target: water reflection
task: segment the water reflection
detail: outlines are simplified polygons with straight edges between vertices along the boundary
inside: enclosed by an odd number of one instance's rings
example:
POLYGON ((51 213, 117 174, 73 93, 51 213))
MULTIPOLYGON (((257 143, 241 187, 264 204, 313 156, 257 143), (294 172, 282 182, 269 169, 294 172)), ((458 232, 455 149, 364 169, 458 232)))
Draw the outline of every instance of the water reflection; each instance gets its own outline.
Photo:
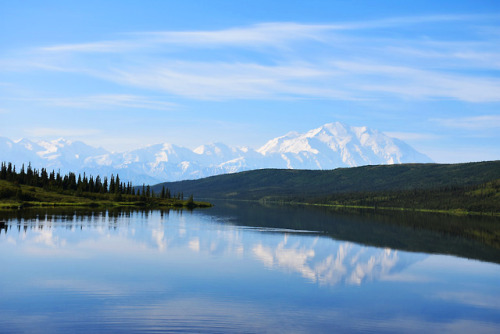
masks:
MULTIPOLYGON (((317 238, 310 246, 302 245, 298 241, 291 240, 286 234, 282 241, 274 247, 266 246, 260 243, 253 246, 252 250, 256 257, 262 261, 267 267, 276 267, 299 273, 310 281, 322 284, 334 285, 340 283, 354 284, 358 285, 365 281, 373 281, 389 275, 395 269, 399 259, 398 252, 388 249, 382 250, 359 246, 348 242, 336 244, 336 251, 324 254, 317 243, 317 238)), ((417 258, 413 257, 413 261, 417 261, 417 258)))
POLYGON ((491 238, 490 242, 486 242, 480 237, 482 233, 460 233, 465 230, 469 231, 482 230, 485 234, 498 235, 500 221, 499 217, 481 216, 455 216, 403 211, 352 210, 348 209, 343 210, 321 207, 266 205, 254 203, 222 202, 216 203, 214 208, 209 211, 214 217, 223 218, 236 225, 260 227, 267 230, 271 229, 297 231, 303 230, 314 231, 321 235, 371 246, 416 252, 436 254, 446 254, 492 262, 500 263, 500 244, 498 237, 491 238))
MULTIPOLYGON (((388 225, 375 226, 365 217, 361 219, 293 208, 254 208, 250 205, 190 212, 174 211, 77 211, 52 211, 15 212, 1 218, 6 223, 0 226, 0 252, 4 254, 0 290, 0 332, 122 332, 126 333, 151 332, 340 332, 498 332, 500 328, 500 268, 497 264, 472 261, 457 257, 403 251, 409 248, 418 250, 433 247, 425 242, 443 237, 388 225), (389 234, 385 242, 378 229, 389 234), (417 239, 409 238, 412 231, 417 239)), ((457 239, 445 239, 444 243, 456 243, 454 250, 462 251, 472 245, 457 239)))
POLYGON ((261 262, 265 267, 298 274, 310 282, 325 285, 347 284, 356 285, 386 277, 426 257, 422 255, 407 253, 402 255, 397 250, 385 249, 364 246, 350 242, 338 241, 305 231, 293 231, 286 229, 241 227, 198 214, 197 220, 186 222, 186 213, 178 212, 159 212, 98 212, 87 216, 74 214, 62 215, 51 215, 47 214, 30 219, 10 220, 2 231, 0 236, 5 242, 17 245, 18 249, 34 256, 47 256, 51 254, 58 257, 83 257, 102 252, 135 255, 154 251, 164 253, 168 251, 202 253, 214 256, 226 255, 253 258, 261 262))

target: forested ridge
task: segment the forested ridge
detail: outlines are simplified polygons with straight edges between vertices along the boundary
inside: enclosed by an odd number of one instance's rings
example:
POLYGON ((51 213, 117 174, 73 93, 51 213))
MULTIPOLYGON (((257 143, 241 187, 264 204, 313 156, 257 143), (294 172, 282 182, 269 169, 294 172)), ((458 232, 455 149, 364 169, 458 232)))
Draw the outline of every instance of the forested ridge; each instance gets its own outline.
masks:
POLYGON ((165 186, 174 191, 179 189, 195 193, 201 198, 208 198, 269 201, 316 204, 399 208, 490 213, 500 214, 500 161, 481 162, 454 164, 410 164, 366 166, 351 168, 341 168, 333 170, 294 170, 264 169, 210 177, 205 179, 164 183, 151 187, 155 190, 165 186))

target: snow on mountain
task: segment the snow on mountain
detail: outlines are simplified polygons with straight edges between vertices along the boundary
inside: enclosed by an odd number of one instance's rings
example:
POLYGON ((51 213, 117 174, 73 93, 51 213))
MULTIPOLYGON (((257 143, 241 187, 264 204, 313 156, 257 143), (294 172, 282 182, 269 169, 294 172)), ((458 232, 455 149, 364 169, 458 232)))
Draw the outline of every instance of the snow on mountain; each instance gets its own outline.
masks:
POLYGON ((292 132, 284 136, 273 139, 256 151, 269 159, 276 165, 283 168, 302 169, 329 169, 337 167, 351 167, 372 164, 392 164, 410 162, 432 162, 429 158, 399 140, 391 138, 376 130, 371 130, 365 127, 350 127, 339 122, 327 124, 302 134, 292 132))
POLYGON ((36 142, 25 139, 15 141, 0 137, 0 161, 8 161, 20 166, 29 162, 36 168, 44 167, 50 170, 60 170, 65 173, 70 171, 95 175, 104 175, 119 174, 122 180, 131 181, 135 184, 153 184, 158 182, 200 178, 220 174, 263 168, 322 169, 331 169, 339 167, 351 167, 372 164, 393 164, 413 162, 432 162, 429 158, 398 139, 391 138, 380 132, 363 127, 351 127, 339 122, 326 124, 302 134, 294 132, 272 139, 257 150, 246 148, 234 148, 221 143, 203 145, 193 150, 167 143, 148 146, 143 148, 121 153, 113 153, 101 148, 95 148, 78 141, 73 142, 63 139, 36 142))

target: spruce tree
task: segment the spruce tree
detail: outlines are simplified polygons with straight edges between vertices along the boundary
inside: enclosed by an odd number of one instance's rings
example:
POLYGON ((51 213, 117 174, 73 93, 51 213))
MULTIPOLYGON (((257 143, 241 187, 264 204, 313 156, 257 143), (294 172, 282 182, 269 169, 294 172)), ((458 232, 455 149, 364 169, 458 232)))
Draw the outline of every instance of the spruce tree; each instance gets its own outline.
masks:
POLYGON ((115 181, 113 173, 110 178, 109 184, 109 188, 108 192, 110 193, 114 193, 115 191, 115 181))
POLYGON ((119 175, 117 173, 115 180, 115 187, 114 192, 117 193, 121 193, 121 187, 119 175))

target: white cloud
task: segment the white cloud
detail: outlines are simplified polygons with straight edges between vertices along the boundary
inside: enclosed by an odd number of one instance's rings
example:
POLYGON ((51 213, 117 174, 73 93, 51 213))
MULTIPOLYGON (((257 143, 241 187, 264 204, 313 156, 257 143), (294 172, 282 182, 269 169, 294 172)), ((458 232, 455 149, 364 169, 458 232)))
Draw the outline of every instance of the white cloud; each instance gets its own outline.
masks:
POLYGON ((39 127, 35 128, 31 128, 24 131, 30 136, 37 137, 71 137, 88 136, 95 135, 100 133, 100 131, 93 129, 69 128, 56 128, 39 127))
POLYGON ((454 128, 458 128, 470 130, 500 129, 500 115, 480 115, 482 116, 466 117, 461 118, 439 119, 433 119, 433 121, 437 122, 444 126, 454 128))
POLYGON ((53 52, 76 52, 105 53, 109 52, 114 53, 128 51, 138 48, 145 45, 145 43, 139 40, 135 41, 107 41, 86 43, 74 44, 67 44, 57 45, 45 47, 40 48, 40 51, 53 52))
POLYGON ((378 99, 385 95, 398 96, 405 99, 452 99, 469 102, 500 102, 500 80, 486 77, 471 77, 462 73, 450 74, 438 71, 428 71, 409 67, 388 65, 383 63, 345 62, 316 63, 300 62, 266 65, 251 63, 207 62, 163 61, 158 63, 113 71, 103 75, 117 83, 167 92, 171 94, 197 99, 262 99, 291 98, 321 98, 345 100, 355 100, 378 99))
POLYGON ((384 132, 387 136, 399 139, 404 141, 409 140, 434 140, 442 138, 442 136, 434 134, 426 133, 403 132, 402 132, 384 132))
POLYGON ((107 95, 99 95, 79 97, 63 98, 52 98, 36 99, 40 101, 53 106, 73 108, 92 109, 97 109, 111 107, 119 107, 143 109, 164 110, 170 110, 176 106, 174 103, 171 103, 162 101, 152 100, 151 98, 139 96, 122 94, 111 94, 107 95))
POLYGON ((387 65, 383 63, 348 62, 334 62, 333 64, 336 68, 344 71, 355 78, 352 83, 352 87, 359 91, 370 91, 393 94, 408 98, 416 98, 420 99, 431 98, 450 98, 463 101, 472 102, 496 102, 500 101, 500 80, 486 77, 473 77, 463 74, 450 74, 438 71, 432 71, 422 70, 410 67, 387 65))
POLYGON ((54 52, 104 52, 117 53, 157 46, 162 44, 192 46, 245 46, 249 47, 272 46, 278 46, 291 41, 304 40, 324 41, 332 38, 331 33, 345 31, 368 30, 380 28, 396 27, 437 22, 464 21, 471 21, 485 19, 495 19, 495 16, 475 15, 430 15, 428 16, 400 17, 354 22, 347 22, 328 24, 306 24, 290 22, 273 22, 256 24, 244 27, 237 27, 219 30, 183 31, 157 31, 133 33, 127 35, 128 39, 72 44, 54 45, 40 48, 41 51, 54 52))
MULTIPOLYGON (((84 109, 112 109, 116 107, 135 109, 162 110, 171 110, 177 108, 177 104, 160 100, 154 97, 150 97, 126 94, 104 94, 102 95, 79 96, 67 97, 56 97, 46 98, 32 97, 28 98, 24 97, 18 98, 0 98, 3 100, 29 102, 38 102, 46 105, 65 108, 84 109)), ((3 109, 0 109, 1 114, 3 109)))
POLYGON ((333 87, 325 87, 314 82, 324 80, 333 74, 329 70, 309 64, 289 64, 268 66, 251 63, 223 63, 193 62, 173 61, 144 66, 131 69, 116 71, 107 77, 118 83, 164 91, 176 95, 198 99, 268 99, 289 97, 307 97, 311 96, 344 99, 349 100, 354 99, 349 92, 333 87))
MULTIPOLYGON (((461 40, 442 40, 438 35, 421 37, 418 28, 404 37, 388 36, 385 27, 422 26, 429 23, 450 24, 462 30, 462 22, 480 22, 484 25, 495 25, 498 16, 458 15, 438 15, 432 16, 398 17, 372 21, 322 24, 306 24, 290 22, 275 22, 208 31, 164 31, 127 34, 121 40, 93 41, 86 43, 49 46, 37 49, 29 59, 24 60, 28 67, 40 70, 73 72, 129 86, 149 89, 187 98, 210 100, 245 99, 321 98, 340 100, 375 100, 395 97, 403 99, 450 99, 476 103, 500 101, 500 79, 490 71, 500 68, 498 57, 500 49, 496 40, 479 35, 461 40), (373 36, 367 37, 365 33, 373 30, 373 36)), ((96 103, 137 108, 168 109, 170 104, 159 101, 146 101, 139 97, 120 95, 104 95, 75 99, 62 99, 48 101, 54 105, 85 106, 96 103)), ((16 59, 17 66, 6 66, 21 70, 23 60, 16 59)))

